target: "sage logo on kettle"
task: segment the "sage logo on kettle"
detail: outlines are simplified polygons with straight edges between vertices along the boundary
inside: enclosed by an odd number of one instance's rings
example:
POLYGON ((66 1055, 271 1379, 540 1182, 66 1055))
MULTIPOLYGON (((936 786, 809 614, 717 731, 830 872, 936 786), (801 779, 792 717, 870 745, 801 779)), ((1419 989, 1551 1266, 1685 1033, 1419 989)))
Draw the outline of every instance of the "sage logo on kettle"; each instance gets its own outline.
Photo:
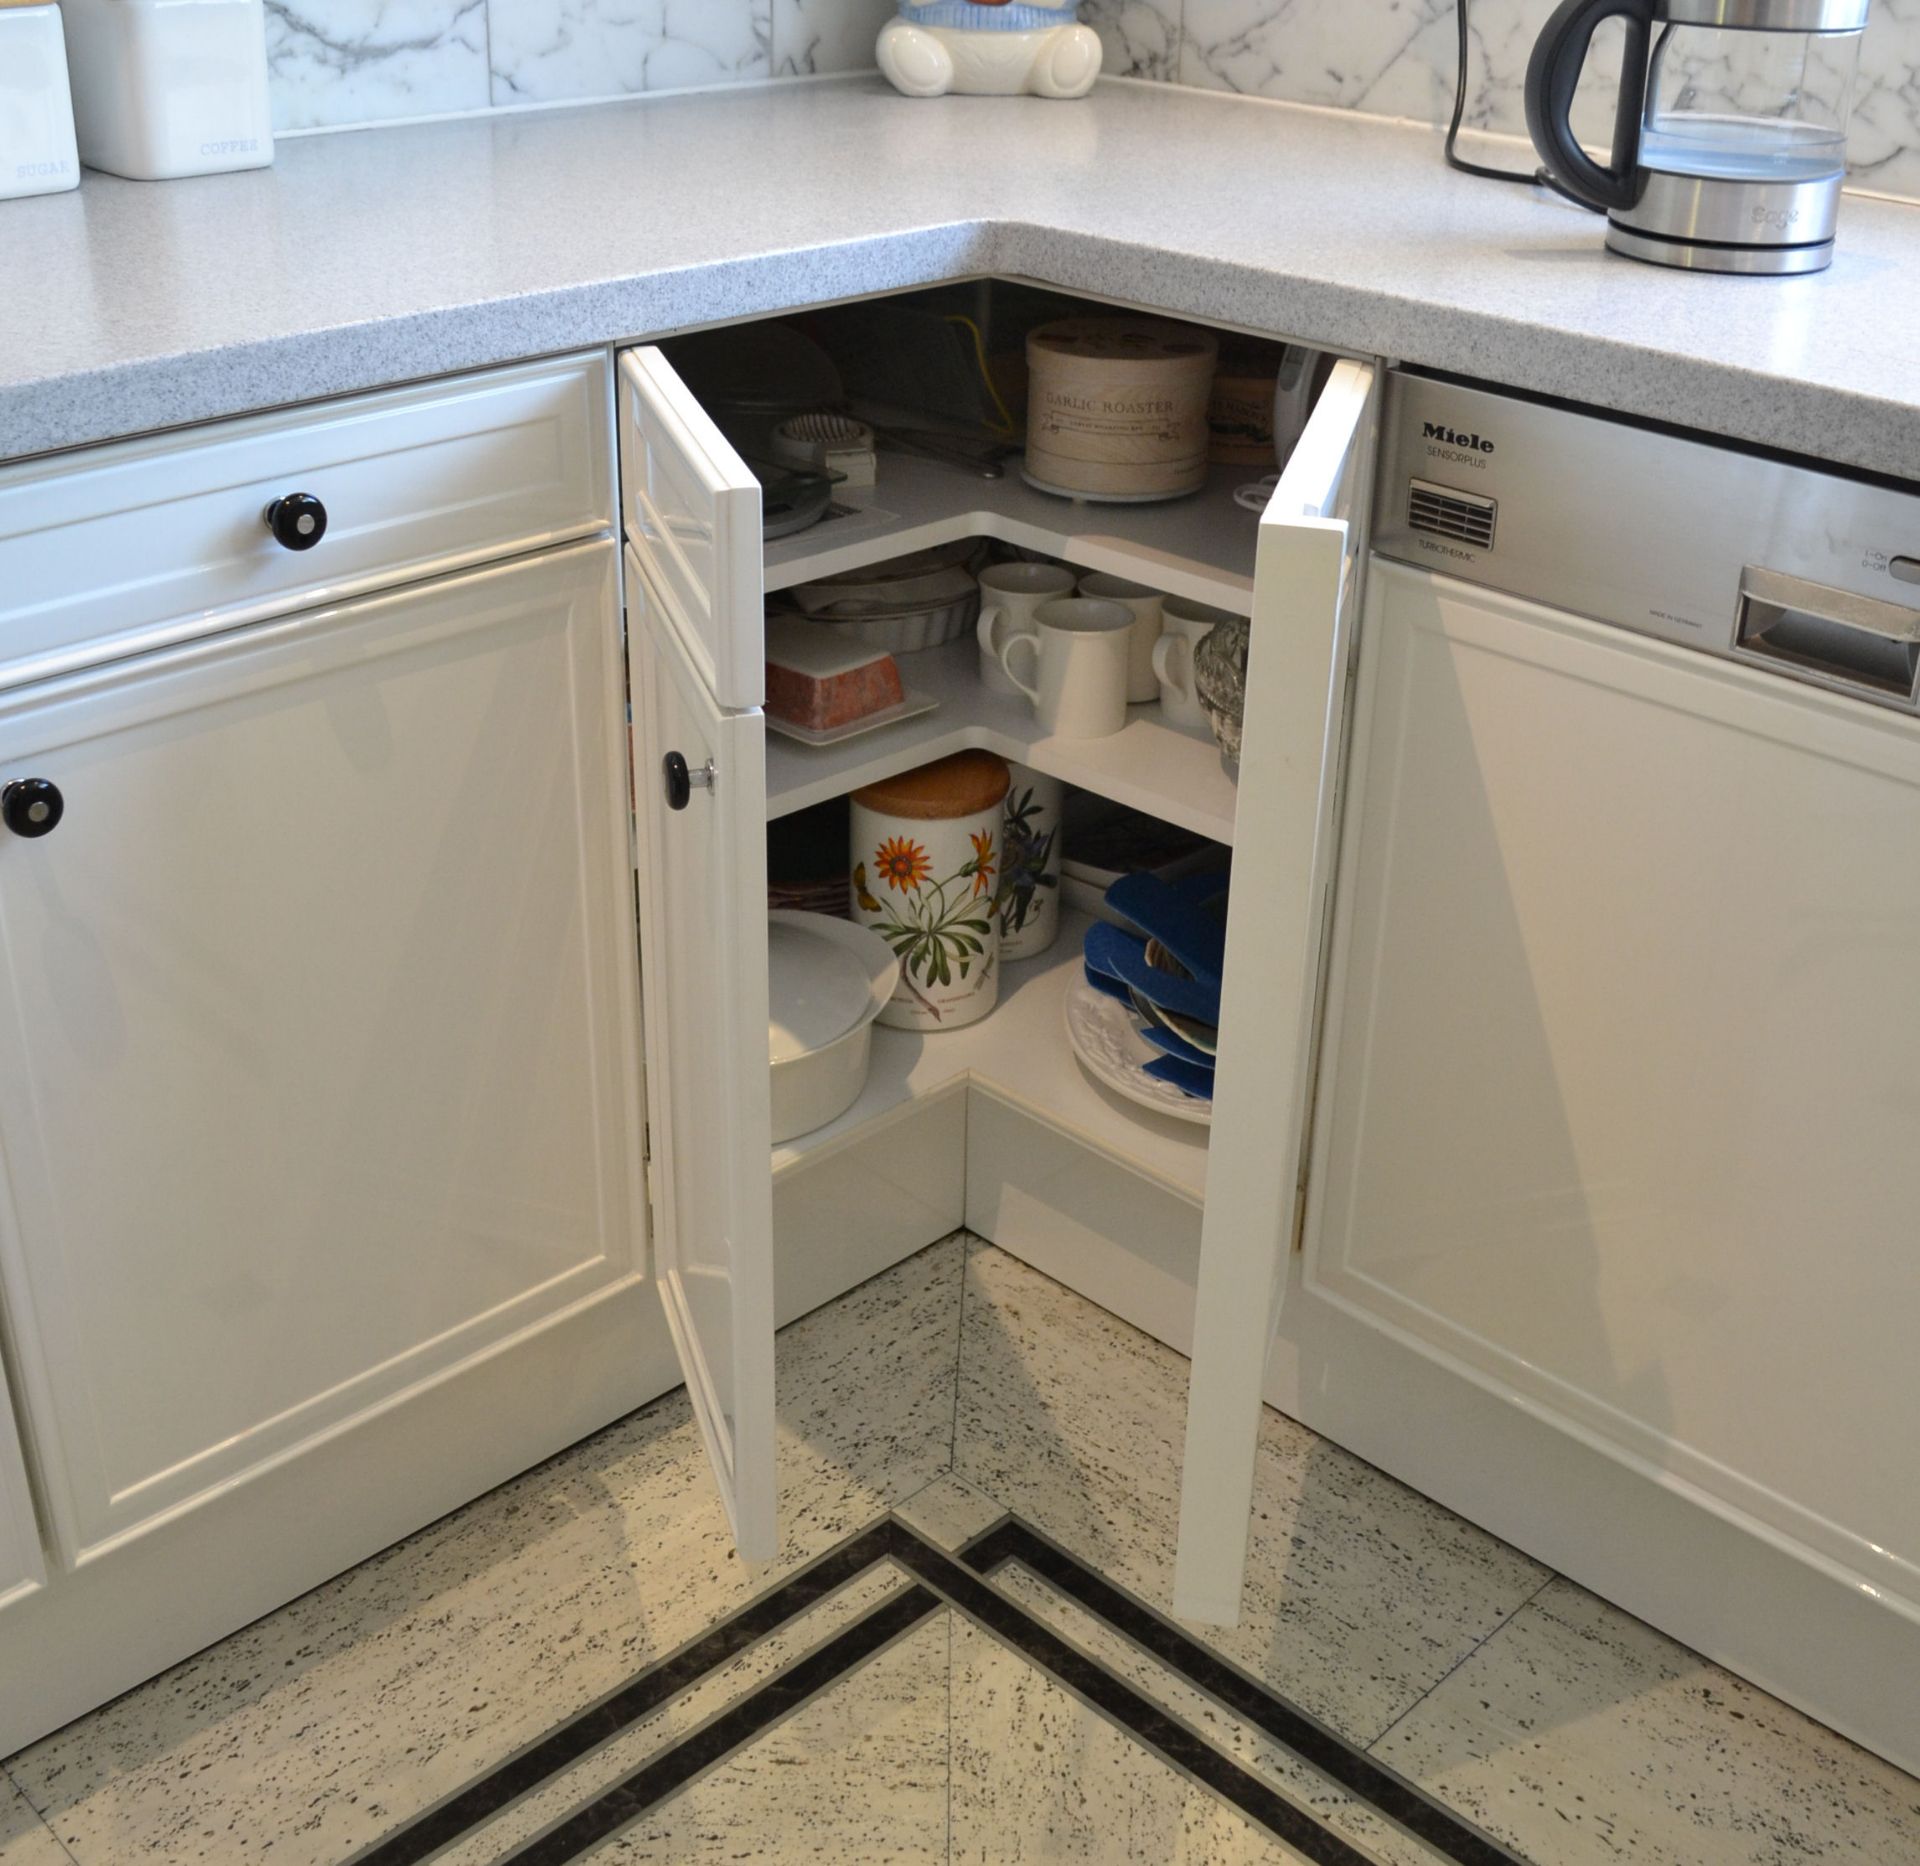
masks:
POLYGON ((1831 263, 1853 87, 1870 0, 1564 0, 1547 23, 1529 61, 1525 97, 1528 128, 1548 172, 1569 195, 1608 215, 1607 247, 1632 258, 1697 270, 1782 275, 1816 272, 1831 263), (1586 152, 1573 126, 1584 68, 1597 28, 1618 17, 1627 31, 1609 158, 1604 164, 1586 152))

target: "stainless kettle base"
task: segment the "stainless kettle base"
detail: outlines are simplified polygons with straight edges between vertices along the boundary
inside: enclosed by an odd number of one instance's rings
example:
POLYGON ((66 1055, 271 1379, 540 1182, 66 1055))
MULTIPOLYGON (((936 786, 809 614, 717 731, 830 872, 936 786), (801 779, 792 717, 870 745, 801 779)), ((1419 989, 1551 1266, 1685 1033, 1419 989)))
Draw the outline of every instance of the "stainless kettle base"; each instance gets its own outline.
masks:
POLYGON ((1630 228, 1610 220, 1605 245, 1614 252, 1652 263, 1678 268, 1761 276, 1792 276, 1819 272, 1830 265, 1834 252, 1833 239, 1804 244, 1775 246, 1723 244, 1665 237, 1630 228))

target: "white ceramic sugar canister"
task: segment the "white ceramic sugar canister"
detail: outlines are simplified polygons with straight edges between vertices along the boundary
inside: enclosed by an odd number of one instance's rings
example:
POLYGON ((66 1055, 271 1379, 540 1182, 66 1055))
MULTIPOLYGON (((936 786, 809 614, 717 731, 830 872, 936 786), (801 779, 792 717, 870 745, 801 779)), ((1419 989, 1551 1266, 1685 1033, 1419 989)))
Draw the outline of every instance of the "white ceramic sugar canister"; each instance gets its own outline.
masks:
POLYGON ((266 166, 273 155, 262 0, 63 0, 79 156, 87 166, 137 180, 168 179, 266 166))
POLYGON ((19 5, 0 0, 0 199, 70 190, 78 185, 80 169, 75 140, 62 21, 57 4, 19 5))
POLYGON ((992 752, 963 751, 857 790, 850 801, 852 918, 882 935, 902 964, 893 999, 877 1020, 892 1027, 931 1032, 960 1028, 988 1015, 997 1001, 1000 951, 997 903, 1009 766, 992 752))

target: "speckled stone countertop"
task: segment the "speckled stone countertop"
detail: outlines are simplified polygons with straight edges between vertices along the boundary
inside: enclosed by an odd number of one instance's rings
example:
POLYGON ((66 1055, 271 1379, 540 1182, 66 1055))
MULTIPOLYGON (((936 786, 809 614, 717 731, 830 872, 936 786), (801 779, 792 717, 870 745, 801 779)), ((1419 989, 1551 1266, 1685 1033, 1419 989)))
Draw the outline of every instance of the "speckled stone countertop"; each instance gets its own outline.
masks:
POLYGON ((1855 197, 1845 204, 1836 266, 1812 280, 1766 281, 1684 275, 1604 255, 1597 220, 1544 194, 1450 174, 1433 134, 1357 117, 1147 85, 1103 84, 1089 101, 902 99, 873 77, 287 140, 272 170, 155 185, 89 174, 79 192, 0 205, 0 458, 819 301, 979 274, 1006 274, 1438 367, 1914 478, 1920 471, 1920 209, 1855 197))

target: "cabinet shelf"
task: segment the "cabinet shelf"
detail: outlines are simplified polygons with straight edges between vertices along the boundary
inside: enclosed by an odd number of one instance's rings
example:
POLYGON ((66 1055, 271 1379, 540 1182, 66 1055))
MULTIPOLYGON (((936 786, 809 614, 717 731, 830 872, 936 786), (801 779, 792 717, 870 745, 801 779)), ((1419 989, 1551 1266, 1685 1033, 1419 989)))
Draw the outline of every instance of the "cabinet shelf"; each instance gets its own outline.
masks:
POLYGON ((1234 502, 1235 488, 1260 478, 1259 469, 1243 466, 1215 467, 1204 489, 1183 499, 1148 504, 1097 504, 1069 500, 1035 490, 1019 477, 1018 459, 1008 460, 1004 479, 989 481, 960 466, 883 452, 876 486, 843 493, 836 499, 841 514, 765 547, 765 586, 769 593, 960 538, 984 536, 1065 559, 1078 566, 1128 577, 1172 594, 1251 616, 1258 516, 1234 502))
POLYGON ((871 1124, 968 1080, 1199 1203, 1204 1198, 1209 1128, 1167 1118, 1115 1096, 1091 1080, 1072 1053, 1065 1033, 1063 1004, 1067 988, 1080 973, 1088 915, 1066 910, 1055 944, 1043 955, 1004 967, 998 1005, 985 1019, 958 1031, 926 1034, 875 1026, 869 1077, 861 1099, 832 1124, 772 1148, 772 1166, 776 1176, 868 1132, 871 1124))
POLYGON ((777 818, 962 749, 984 749, 1226 844, 1233 840, 1236 788, 1211 737, 1168 724, 1158 702, 1129 708, 1128 723, 1119 733, 1100 739, 1060 739, 1044 732, 1024 697, 997 694, 980 682, 978 648, 970 635, 945 646, 897 657, 903 683, 938 700, 938 709, 827 747, 808 746, 769 731, 766 752, 768 816, 777 818))

